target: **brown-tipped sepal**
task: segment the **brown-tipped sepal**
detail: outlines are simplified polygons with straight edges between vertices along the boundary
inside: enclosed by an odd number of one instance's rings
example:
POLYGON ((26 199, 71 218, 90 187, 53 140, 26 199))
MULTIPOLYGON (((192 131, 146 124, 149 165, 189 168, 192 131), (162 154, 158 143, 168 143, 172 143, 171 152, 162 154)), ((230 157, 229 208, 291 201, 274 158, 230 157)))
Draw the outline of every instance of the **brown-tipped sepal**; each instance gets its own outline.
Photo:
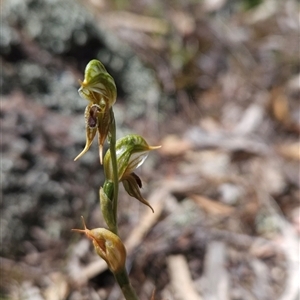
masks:
POLYGON ((134 173, 132 173, 130 174, 125 176, 122 181, 124 187, 126 191, 130 196, 135 198, 141 202, 142 203, 148 206, 152 211, 154 214, 154 211, 152 207, 147 200, 143 198, 141 194, 140 189, 142 187, 142 183, 140 178, 134 173))
POLYGON ((84 155, 89 149, 91 145, 96 134, 99 120, 99 105, 90 104, 86 107, 84 115, 86 126, 86 144, 84 148, 80 154, 74 159, 75 161, 84 155))
POLYGON ((100 162, 102 165, 103 155, 103 149, 105 141, 108 135, 111 122, 111 115, 110 111, 106 112, 100 113, 99 117, 98 128, 98 138, 99 152, 100 162))
POLYGON ((83 220, 84 226, 84 230, 78 229, 71 229, 74 231, 85 233, 87 237, 91 239, 95 248, 96 252, 101 258, 105 260, 110 270, 115 274, 123 270, 125 266, 126 256, 126 250, 124 245, 118 236, 110 231, 104 228, 97 228, 90 230, 88 229, 83 220))
POLYGON ((86 134, 86 144, 82 152, 73 160, 76 160, 85 154, 89 149, 92 143, 97 131, 98 131, 98 138, 99 150, 100 164, 102 164, 102 159, 103 155, 102 155, 104 144, 108 134, 111 121, 111 116, 110 111, 106 112, 106 111, 102 112, 100 106, 97 104, 89 104, 86 108, 85 112, 86 134))

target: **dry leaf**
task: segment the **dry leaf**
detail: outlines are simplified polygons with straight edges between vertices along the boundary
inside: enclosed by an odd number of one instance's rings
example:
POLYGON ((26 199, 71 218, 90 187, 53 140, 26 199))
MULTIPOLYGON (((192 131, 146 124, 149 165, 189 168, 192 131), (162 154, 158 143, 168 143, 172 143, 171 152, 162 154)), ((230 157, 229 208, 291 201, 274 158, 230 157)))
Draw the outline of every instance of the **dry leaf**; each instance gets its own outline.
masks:
POLYGON ((284 157, 288 159, 297 160, 295 161, 300 161, 300 142, 293 142, 295 143, 291 143, 279 146, 278 148, 278 152, 284 157))
POLYGON ((285 124, 289 122, 290 118, 289 108, 288 104, 288 100, 286 96, 282 93, 281 89, 277 88, 275 88, 272 92, 271 108, 274 116, 280 123, 284 123, 285 124))
POLYGON ((163 139, 162 144, 161 153, 165 155, 174 156, 182 155, 187 151, 193 148, 191 142, 185 140, 175 135, 169 135, 163 139))
POLYGON ((56 272, 58 273, 54 273, 50 274, 51 284, 51 285, 47 287, 44 294, 46 300, 61 300, 65 299, 69 292, 69 286, 67 280, 63 274, 56 272))
POLYGON ((202 196, 196 195, 191 195, 190 197, 204 210, 208 213, 214 215, 226 216, 229 215, 234 212, 234 208, 229 206, 213 200, 202 196))

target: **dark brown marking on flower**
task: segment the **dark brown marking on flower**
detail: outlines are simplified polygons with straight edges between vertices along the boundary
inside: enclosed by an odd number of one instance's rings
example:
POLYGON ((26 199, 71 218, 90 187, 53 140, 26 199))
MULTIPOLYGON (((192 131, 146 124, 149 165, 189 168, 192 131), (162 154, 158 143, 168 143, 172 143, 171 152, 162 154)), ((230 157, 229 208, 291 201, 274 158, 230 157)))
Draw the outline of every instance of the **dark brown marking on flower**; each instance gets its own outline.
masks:
POLYGON ((98 105, 92 105, 89 111, 89 115, 87 123, 90 128, 94 128, 97 127, 98 119, 99 108, 98 105))
POLYGON ((130 174, 134 177, 134 178, 140 189, 141 187, 142 189, 142 182, 139 176, 137 175, 133 172, 133 173, 130 174))

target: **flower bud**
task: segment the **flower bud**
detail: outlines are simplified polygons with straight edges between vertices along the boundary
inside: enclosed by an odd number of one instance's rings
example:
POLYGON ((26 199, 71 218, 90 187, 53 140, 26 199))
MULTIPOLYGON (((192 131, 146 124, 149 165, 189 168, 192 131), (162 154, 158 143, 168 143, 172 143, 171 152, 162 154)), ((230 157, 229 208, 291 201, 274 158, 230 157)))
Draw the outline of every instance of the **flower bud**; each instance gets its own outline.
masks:
POLYGON ((98 228, 90 230, 86 227, 85 223, 82 217, 83 221, 84 228, 83 230, 79 229, 71 229, 74 231, 82 233, 85 233, 88 238, 92 239, 95 249, 97 253, 101 258, 105 260, 109 268, 113 273, 117 273, 123 270, 125 266, 126 254, 126 250, 124 245, 118 236, 110 231, 104 228, 98 228))
MULTIPOLYGON (((107 195, 105 188, 100 187, 99 193, 100 201, 100 205, 103 217, 109 229, 111 229, 111 230, 116 227, 116 221, 114 217, 112 203, 113 203, 111 199, 112 199, 113 187, 113 183, 109 181, 109 190, 110 188, 111 192, 110 194, 109 191, 107 195)), ((105 183, 104 187, 107 187, 108 185, 106 184, 105 183)))

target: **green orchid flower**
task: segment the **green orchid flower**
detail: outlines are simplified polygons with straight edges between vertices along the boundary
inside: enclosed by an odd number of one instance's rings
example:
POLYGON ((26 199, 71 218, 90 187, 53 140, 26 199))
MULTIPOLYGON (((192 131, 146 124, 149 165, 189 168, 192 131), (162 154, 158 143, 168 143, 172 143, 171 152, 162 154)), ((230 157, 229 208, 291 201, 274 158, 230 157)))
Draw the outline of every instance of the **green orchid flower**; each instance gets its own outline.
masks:
POLYGON ((97 132, 98 132, 99 155, 101 165, 102 163, 102 158, 103 146, 108 134, 110 125, 112 121, 111 109, 116 100, 117 93, 116 90, 116 86, 114 80, 99 60, 92 60, 87 64, 85 71, 85 77, 83 82, 80 81, 81 86, 78 91, 81 97, 90 101, 85 110, 84 114, 86 126, 86 143, 84 148, 80 154, 74 159, 75 161, 84 155, 89 149, 97 132))
MULTIPOLYGON (((120 139, 116 142, 116 150, 118 173, 118 178, 119 182, 122 182, 124 187, 128 194, 148 206, 153 210, 149 203, 141 196, 140 190, 142 187, 142 182, 138 175, 134 174, 134 170, 141 166, 146 159, 150 151, 156 149, 160 148, 162 146, 149 146, 145 140, 141 136, 132 134, 120 139)), ((113 176, 113 170, 110 150, 108 150, 104 158, 104 170, 106 179, 106 183, 104 185, 104 191, 106 195, 111 199, 113 193, 112 188, 113 176)))

